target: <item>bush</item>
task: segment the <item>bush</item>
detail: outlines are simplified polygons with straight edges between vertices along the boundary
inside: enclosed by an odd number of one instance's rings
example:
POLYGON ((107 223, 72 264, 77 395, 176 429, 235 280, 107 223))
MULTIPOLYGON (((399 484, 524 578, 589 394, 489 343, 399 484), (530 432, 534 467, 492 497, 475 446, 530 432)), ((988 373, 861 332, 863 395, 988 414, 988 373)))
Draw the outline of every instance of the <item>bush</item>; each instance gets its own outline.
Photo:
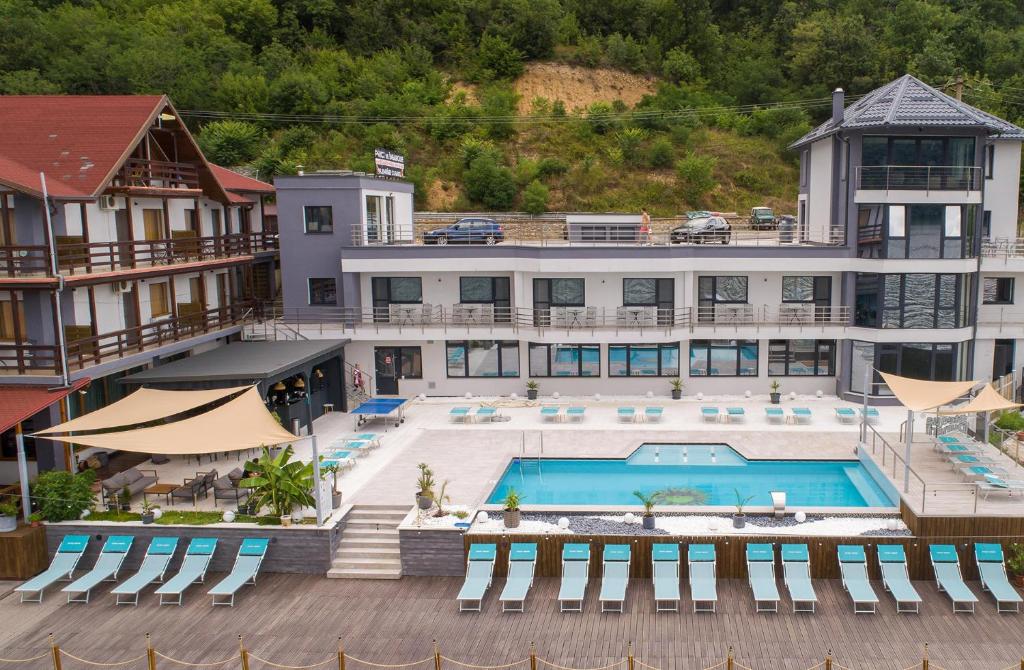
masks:
POLYGON ((651 167, 656 168, 668 168, 672 166, 674 158, 674 149, 672 143, 668 140, 664 138, 660 138, 653 142, 649 148, 647 158, 651 167))
POLYGON ((468 169, 474 160, 483 156, 489 157, 496 162, 500 157, 500 153, 490 141, 480 139, 476 137, 468 136, 462 139, 460 150, 460 154, 462 166, 468 169))
POLYGON ((547 157, 540 160, 537 166, 538 176, 544 178, 565 174, 569 168, 568 164, 557 158, 547 157))
POLYGON ((492 210, 508 210, 511 206, 516 194, 516 187, 514 177, 510 170, 499 165, 493 156, 484 155, 473 160, 464 175, 464 182, 467 196, 473 201, 479 203, 492 210))
POLYGON ((41 472, 32 486, 31 495, 35 505, 48 521, 54 522, 79 519, 83 511, 93 508, 95 497, 91 487, 95 479, 95 472, 90 470, 75 474, 65 471, 49 471, 41 472))
POLYGON ((483 36, 480 41, 476 57, 476 80, 485 81, 492 79, 513 79, 523 72, 523 53, 502 37, 488 34, 483 36))
POLYGON ((710 156, 703 156, 690 152, 676 163, 676 170, 684 199, 691 205, 696 205, 700 203, 705 195, 716 185, 713 175, 713 169, 715 165, 715 159, 710 156))
POLYGON ((213 121, 205 126, 198 135, 198 142, 208 160, 220 165, 233 166, 252 161, 261 149, 264 141, 264 134, 260 128, 250 123, 232 120, 213 121))
POLYGON ((666 53, 662 66, 662 73, 664 77, 674 83, 694 82, 700 75, 700 65, 692 55, 682 47, 676 47, 666 53))
POLYGON ((549 192, 548 188, 538 180, 535 179, 524 189, 522 201, 524 210, 533 215, 537 215, 547 211, 549 192))
POLYGON ((615 138, 622 153, 626 161, 632 164, 639 162, 639 157, 638 155, 640 146, 646 138, 647 133, 643 128, 630 127, 622 130, 615 134, 615 138))
POLYGON ((1009 412, 1003 415, 994 423, 998 428, 1009 431, 1015 432, 1024 430, 1024 416, 1022 416, 1020 412, 1009 412))
POLYGON ((618 33, 614 33, 606 39, 606 53, 609 61, 613 66, 628 70, 637 71, 642 70, 645 63, 644 51, 641 45, 631 36, 624 37, 618 33))
POLYGON ((594 102, 587 108, 586 115, 589 124, 593 131, 599 134, 604 134, 613 129, 617 125, 612 106, 604 102, 594 102))

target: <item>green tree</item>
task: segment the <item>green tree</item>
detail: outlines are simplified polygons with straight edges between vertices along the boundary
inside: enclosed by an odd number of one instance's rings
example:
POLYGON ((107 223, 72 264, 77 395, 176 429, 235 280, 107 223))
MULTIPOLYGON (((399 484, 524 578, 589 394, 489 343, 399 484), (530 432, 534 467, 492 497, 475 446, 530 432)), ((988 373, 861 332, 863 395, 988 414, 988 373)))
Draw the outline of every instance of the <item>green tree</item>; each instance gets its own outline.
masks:
POLYGON ((547 211, 549 196, 549 190, 543 183, 536 179, 533 179, 524 190, 522 198, 523 209, 527 212, 533 215, 537 215, 547 211))
POLYGON ((212 122, 203 127, 198 136, 198 141, 206 157, 214 163, 227 166, 234 166, 251 161, 256 157, 264 141, 264 134, 260 128, 248 122, 229 120, 221 120, 212 122))
POLYGON ((42 77, 37 69, 17 70, 0 74, 0 95, 49 95, 62 93, 60 86, 42 77))
POLYGON ((691 205, 698 205, 702 203, 704 196, 716 186, 713 173, 716 162, 713 157, 689 152, 686 156, 676 162, 676 171, 682 194, 687 203, 691 205))
POLYGON ((469 168, 464 174, 464 183, 467 196, 474 202, 479 203, 491 210, 507 210, 511 208, 516 194, 516 188, 514 176, 508 168, 499 165, 493 156, 485 155, 473 160, 469 168))
POLYGON ((509 79, 517 77, 523 70, 523 53, 517 49, 503 37, 489 34, 482 37, 477 50, 475 66, 475 78, 479 81, 486 81, 492 79, 509 79))
POLYGON ((277 22, 278 15, 276 9, 270 0, 207 0, 214 11, 224 19, 226 32, 234 37, 244 41, 253 46, 259 48, 265 45, 277 22))
POLYGON ((697 60, 685 49, 677 46, 666 53, 662 65, 662 76, 674 83, 693 82, 697 81, 701 73, 700 66, 697 60))
POLYGON ((651 143, 647 153, 647 160, 651 167, 656 168, 668 168, 672 166, 674 158, 674 149, 672 144, 667 138, 659 138, 651 143))

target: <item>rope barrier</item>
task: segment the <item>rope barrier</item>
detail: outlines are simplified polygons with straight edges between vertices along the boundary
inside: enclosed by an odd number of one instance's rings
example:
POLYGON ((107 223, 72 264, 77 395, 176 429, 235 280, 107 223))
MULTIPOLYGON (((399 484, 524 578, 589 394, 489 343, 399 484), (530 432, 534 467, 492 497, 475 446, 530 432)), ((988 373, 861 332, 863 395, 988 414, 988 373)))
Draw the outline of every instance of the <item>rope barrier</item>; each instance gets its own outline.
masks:
POLYGON ((384 664, 376 663, 360 659, 346 654, 345 659, 373 667, 386 668, 402 668, 414 666, 434 661, 433 656, 417 661, 401 664, 384 664))
POLYGON ((530 662, 529 658, 524 659, 510 663, 501 665, 475 665, 462 662, 456 660, 445 656, 441 656, 442 659, 449 662, 462 667, 471 668, 475 670, 500 670, 510 668, 530 662))
POLYGON ((123 661, 113 662, 94 662, 74 655, 60 648, 60 654, 79 662, 92 666, 103 667, 117 667, 132 664, 145 659, 148 654, 143 654, 137 657, 123 661))
POLYGON ((623 659, 608 665, 594 668, 571 668, 566 666, 562 666, 543 659, 538 657, 537 662, 545 664, 558 670, 610 670, 626 663, 626 659, 623 659))
POLYGON ((255 653, 249 652, 249 657, 270 666, 284 670, 307 670, 324 666, 330 663, 336 663, 337 661, 336 657, 332 657, 318 663, 310 665, 303 665, 299 666, 279 664, 257 656, 255 653))
POLYGON ((19 664, 33 662, 47 657, 51 655, 51 652, 47 651, 37 656, 31 658, 23 659, 16 659, 0 658, 0 663, 6 663, 19 664))
POLYGON ((236 655, 222 661, 209 663, 194 663, 185 661, 167 656, 158 651, 154 651, 155 655, 167 661, 189 667, 215 667, 239 660, 236 655))

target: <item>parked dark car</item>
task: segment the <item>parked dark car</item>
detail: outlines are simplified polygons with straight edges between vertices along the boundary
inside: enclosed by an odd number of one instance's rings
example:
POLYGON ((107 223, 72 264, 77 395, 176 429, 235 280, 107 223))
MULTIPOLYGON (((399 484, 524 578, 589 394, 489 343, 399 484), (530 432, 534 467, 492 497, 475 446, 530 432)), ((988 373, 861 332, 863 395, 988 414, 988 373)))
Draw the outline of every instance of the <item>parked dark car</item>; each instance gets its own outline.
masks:
POLYGON ((701 218, 695 218, 671 230, 670 239, 672 243, 693 243, 697 244, 717 242, 721 244, 728 244, 731 237, 731 226, 724 218, 716 216, 701 218))
POLYGON ((424 244, 434 244, 441 245, 462 243, 467 244, 483 244, 492 245, 504 241, 504 234, 502 226, 495 219, 481 218, 464 218, 449 226, 431 230, 423 233, 424 244))
POLYGON ((750 216, 748 222, 752 230, 757 230, 766 229, 770 230, 777 227, 778 221, 772 209, 764 206, 751 208, 750 216))

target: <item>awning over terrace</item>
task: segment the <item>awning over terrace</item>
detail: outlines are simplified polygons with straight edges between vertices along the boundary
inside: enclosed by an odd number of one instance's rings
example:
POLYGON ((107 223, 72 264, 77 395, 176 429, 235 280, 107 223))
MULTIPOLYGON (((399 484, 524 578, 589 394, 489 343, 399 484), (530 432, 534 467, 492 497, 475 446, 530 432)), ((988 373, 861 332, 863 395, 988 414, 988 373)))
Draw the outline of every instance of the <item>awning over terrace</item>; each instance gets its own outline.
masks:
POLYGON ((1003 396, 990 385, 986 385, 977 395, 965 404, 938 410, 940 415, 953 415, 977 413, 998 411, 1018 408, 1023 405, 1007 399, 1003 396))
POLYGON ((922 380, 904 377, 880 371, 881 376, 888 387, 899 401, 909 410, 914 411, 934 410, 944 405, 952 403, 968 392, 980 382, 974 381, 955 381, 947 382, 922 380))

